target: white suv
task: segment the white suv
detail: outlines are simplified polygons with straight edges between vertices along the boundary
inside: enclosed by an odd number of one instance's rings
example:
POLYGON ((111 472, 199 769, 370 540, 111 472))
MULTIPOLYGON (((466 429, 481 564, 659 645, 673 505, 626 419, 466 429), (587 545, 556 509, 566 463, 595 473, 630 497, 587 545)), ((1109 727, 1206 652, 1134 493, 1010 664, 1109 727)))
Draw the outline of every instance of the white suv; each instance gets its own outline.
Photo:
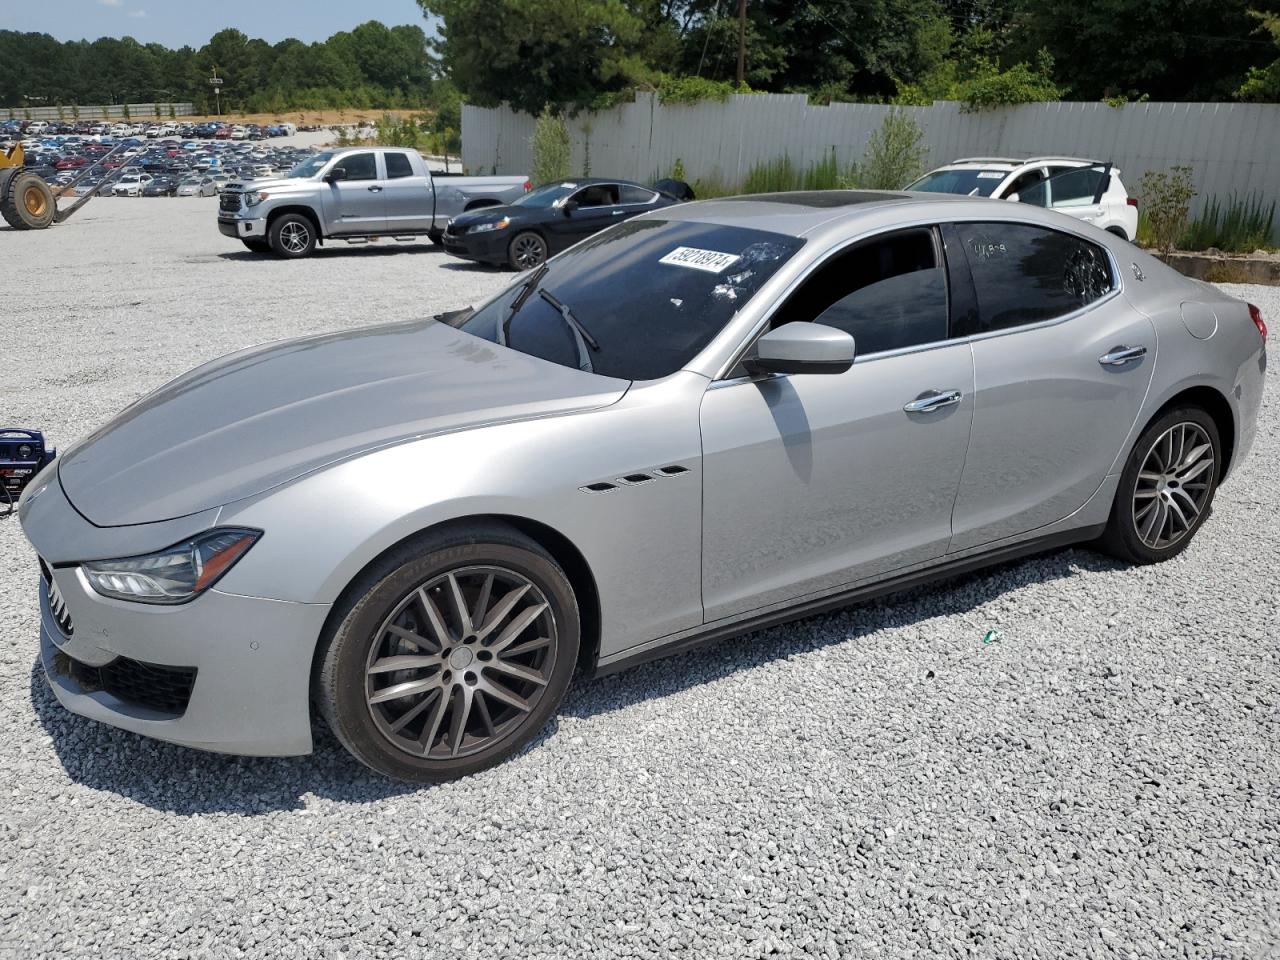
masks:
POLYGON ((907 190, 948 193, 1018 201, 1049 208, 1085 221, 1131 241, 1136 237, 1138 215, 1136 199, 1129 196, 1119 176, 1119 171, 1106 163, 1066 157, 1037 157, 1024 160, 1005 158, 964 158, 932 171, 908 186, 907 190))

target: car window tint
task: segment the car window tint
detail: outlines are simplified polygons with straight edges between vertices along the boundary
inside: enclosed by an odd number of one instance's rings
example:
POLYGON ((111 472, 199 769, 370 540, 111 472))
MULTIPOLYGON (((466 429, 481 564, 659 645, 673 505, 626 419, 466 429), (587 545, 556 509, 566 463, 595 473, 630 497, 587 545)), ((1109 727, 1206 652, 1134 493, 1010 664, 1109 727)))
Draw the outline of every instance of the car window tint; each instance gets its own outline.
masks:
POLYGON ((1109 176, 1102 167, 1093 166, 1077 168, 1051 168, 1052 177, 1048 185, 1051 192, 1051 207, 1092 204, 1100 185, 1105 190, 1109 176))
POLYGON ((1002 192, 1002 196, 1007 198, 1016 193, 1020 202, 1025 202, 1043 206, 1045 201, 1035 199, 1044 195, 1042 184, 1045 174, 1039 169, 1035 169, 1019 176, 1002 192))
POLYGON ((1107 255, 1099 246, 1072 235, 1031 225, 1007 223, 959 223, 955 227, 971 271, 978 305, 977 314, 956 327, 956 334, 961 336, 1054 319, 1092 303, 1111 291, 1115 285, 1107 255))
POLYGON ((655 196, 653 191, 633 185, 624 184, 620 186, 620 202, 624 204, 646 204, 652 201, 655 196))
POLYGON ((385 158, 388 179, 395 179, 413 176, 412 166, 408 156, 401 153, 386 153, 385 158))
POLYGON ((337 165, 343 167, 346 172, 346 179, 356 181, 376 179, 376 165, 374 153, 362 153, 347 156, 338 161, 337 165))
POLYGON ((792 321, 814 321, 844 330, 853 336, 859 356, 947 339, 948 321, 946 274, 938 262, 932 230, 916 229, 880 237, 835 254, 807 278, 775 314, 770 324, 775 327, 792 321))
POLYGON ((609 184, 595 184, 582 188, 573 198, 578 204, 580 208, 611 206, 618 203, 618 190, 617 185, 609 184))
MULTIPOLYGON (((690 362, 803 244, 802 239, 754 229, 710 223, 633 219, 593 236, 549 261, 539 287, 555 295, 598 342, 600 350, 588 352, 595 373, 622 379, 649 380, 667 376, 690 362)), ((580 364, 575 337, 559 313, 537 294, 532 294, 510 322, 507 339, 509 347, 575 368, 580 364)), ((500 339, 500 329, 522 281, 454 325, 492 342, 500 339)))

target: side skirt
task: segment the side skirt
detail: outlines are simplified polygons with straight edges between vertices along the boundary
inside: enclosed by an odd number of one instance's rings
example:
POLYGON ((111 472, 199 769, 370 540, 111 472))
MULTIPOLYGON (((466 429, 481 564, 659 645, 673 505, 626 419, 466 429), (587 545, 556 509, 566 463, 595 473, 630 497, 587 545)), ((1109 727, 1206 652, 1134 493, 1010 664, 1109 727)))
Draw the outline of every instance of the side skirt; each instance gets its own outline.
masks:
POLYGON ((605 676, 653 660, 681 653, 722 640, 849 606, 885 595, 1032 555, 1096 539, 1104 532, 1106 523, 1040 537, 948 562, 800 603, 794 606, 733 622, 709 625, 694 634, 629 655, 624 654, 615 659, 597 664, 593 676, 605 676))

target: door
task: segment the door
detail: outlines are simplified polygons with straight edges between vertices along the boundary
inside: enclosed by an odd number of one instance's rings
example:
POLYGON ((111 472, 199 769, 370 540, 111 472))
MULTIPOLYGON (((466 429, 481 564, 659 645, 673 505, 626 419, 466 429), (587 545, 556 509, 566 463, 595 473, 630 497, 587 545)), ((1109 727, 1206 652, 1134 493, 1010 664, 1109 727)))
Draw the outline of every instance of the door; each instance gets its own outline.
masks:
POLYGON ((433 183, 430 177, 416 173, 411 158, 404 152, 387 152, 382 155, 385 168, 385 188, 383 192, 388 230, 394 232, 402 230, 406 232, 425 232, 433 227, 434 207, 433 183))
POLYGON ((1031 531, 1071 515, 1099 489, 1134 427, 1154 369, 1156 344, 1153 324, 1120 297, 1116 269, 1103 248, 1075 235, 1029 224, 961 223, 947 231, 971 270, 976 309, 960 332, 971 334, 974 364, 973 430, 955 509, 953 552, 1031 531))
POLYGON ((334 234, 359 234, 385 232, 386 226, 384 196, 385 182, 379 178, 375 154, 370 152, 347 155, 338 159, 329 172, 342 168, 346 178, 325 183, 326 190, 323 194, 327 220, 334 234))
POLYGON ((560 207, 559 216, 553 218, 547 228, 548 238, 552 253, 562 250, 608 226, 613 222, 625 219, 625 212, 619 205, 619 188, 617 184, 599 183, 587 185, 570 195, 560 207))
POLYGON ((712 385, 705 394, 700 415, 704 449, 703 589, 705 614, 709 621, 825 591, 944 555, 951 536, 951 515, 970 431, 972 370, 969 343, 948 341, 948 285, 935 230, 917 229, 890 234, 835 252, 800 284, 770 319, 773 326, 810 319, 851 332, 859 358, 845 373, 788 375, 757 378, 736 375, 712 385))

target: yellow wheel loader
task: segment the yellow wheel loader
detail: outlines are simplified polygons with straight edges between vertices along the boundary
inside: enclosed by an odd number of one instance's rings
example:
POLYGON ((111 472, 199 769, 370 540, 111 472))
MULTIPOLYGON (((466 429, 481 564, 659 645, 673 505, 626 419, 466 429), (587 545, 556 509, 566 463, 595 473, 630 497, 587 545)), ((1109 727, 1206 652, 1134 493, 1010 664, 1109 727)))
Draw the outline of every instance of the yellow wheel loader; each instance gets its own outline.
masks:
MULTIPOLYGON (((82 206, 96 195, 106 182, 99 183, 94 189, 64 209, 58 209, 53 191, 41 176, 24 168, 25 156, 22 146, 16 145, 7 150, 0 150, 0 215, 15 230, 44 229, 69 218, 82 206)), ((73 193, 76 185, 96 167, 124 148, 122 143, 93 163, 84 167, 70 183, 59 189, 62 194, 73 193)))

